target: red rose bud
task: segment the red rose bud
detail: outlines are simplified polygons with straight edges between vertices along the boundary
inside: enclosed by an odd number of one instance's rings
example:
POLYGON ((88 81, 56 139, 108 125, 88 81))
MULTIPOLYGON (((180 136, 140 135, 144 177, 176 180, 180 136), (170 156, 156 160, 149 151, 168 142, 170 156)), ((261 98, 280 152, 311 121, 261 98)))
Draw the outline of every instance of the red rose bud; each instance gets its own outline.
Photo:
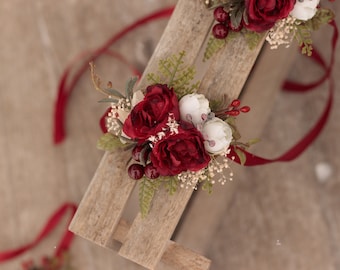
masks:
POLYGON ((144 173, 144 167, 140 164, 133 164, 129 166, 128 170, 128 174, 132 179, 137 180, 141 179, 143 177, 144 173))
POLYGON ((246 113, 250 111, 250 107, 248 106, 244 106, 240 108, 240 110, 241 112, 246 113))

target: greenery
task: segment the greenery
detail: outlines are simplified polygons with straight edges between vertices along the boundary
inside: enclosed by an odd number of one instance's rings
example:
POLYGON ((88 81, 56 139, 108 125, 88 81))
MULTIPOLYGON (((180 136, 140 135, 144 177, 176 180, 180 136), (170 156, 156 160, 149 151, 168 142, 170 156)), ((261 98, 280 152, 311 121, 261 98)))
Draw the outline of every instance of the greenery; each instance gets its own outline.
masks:
POLYGON ((185 55, 185 51, 181 51, 178 55, 173 55, 165 59, 159 61, 159 74, 151 73, 147 74, 147 80, 153 83, 162 83, 166 84, 170 87, 173 87, 175 92, 179 99, 183 96, 194 92, 198 89, 200 82, 197 82, 193 84, 191 83, 194 79, 196 71, 194 67, 185 65, 183 59, 185 55))
POLYGON ((112 151, 118 149, 116 148, 121 148, 124 146, 121 141, 119 137, 116 136, 111 133, 105 133, 105 134, 101 136, 97 142, 97 148, 101 150, 108 151, 112 151))
POLYGON ((295 38, 301 48, 302 55, 303 54, 305 54, 311 57, 313 48, 312 45, 312 32, 317 30, 323 25, 327 24, 334 19, 334 14, 331 10, 322 8, 319 8, 314 16, 314 17, 307 21, 303 21, 297 20, 295 26, 294 30, 295 32, 295 38))
POLYGON ((139 205, 141 214, 143 218, 148 215, 151 205, 151 203, 155 193, 159 186, 161 182, 159 181, 151 180, 145 177, 144 177, 140 180, 139 187, 139 205))

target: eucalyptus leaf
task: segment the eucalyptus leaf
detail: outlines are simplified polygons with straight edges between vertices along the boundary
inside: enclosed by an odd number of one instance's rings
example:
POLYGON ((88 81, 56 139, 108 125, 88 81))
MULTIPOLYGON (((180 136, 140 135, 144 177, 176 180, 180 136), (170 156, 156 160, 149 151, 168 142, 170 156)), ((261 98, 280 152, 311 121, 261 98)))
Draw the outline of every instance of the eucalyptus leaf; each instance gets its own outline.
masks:
POLYGON ((133 90, 136 83, 138 79, 138 77, 134 77, 129 80, 128 81, 126 85, 126 96, 129 100, 131 105, 131 103, 133 95, 133 90))
POLYGON ((100 103, 118 103, 119 100, 110 98, 105 98, 98 101, 100 103))
POLYGON ((106 94, 110 96, 114 96, 116 97, 125 99, 124 95, 123 95, 117 90, 110 88, 105 88, 107 89, 103 89, 103 90, 106 94))

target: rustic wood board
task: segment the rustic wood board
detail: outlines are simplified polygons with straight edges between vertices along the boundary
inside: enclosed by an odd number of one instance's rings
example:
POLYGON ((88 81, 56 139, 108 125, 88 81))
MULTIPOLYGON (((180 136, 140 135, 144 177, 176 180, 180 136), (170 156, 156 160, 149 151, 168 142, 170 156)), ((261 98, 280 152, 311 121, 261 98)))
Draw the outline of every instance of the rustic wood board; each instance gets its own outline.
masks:
MULTIPOLYGON (((52 108, 58 79, 67 62, 81 50, 99 45, 108 37, 137 16, 175 2, 170 0, 141 2, 136 0, 130 2, 99 0, 95 6, 92 1, 68 0, 59 2, 13 0, 0 2, 1 44, 0 58, 2 62, 0 81, 0 117, 2 125, 0 132, 0 149, 4 150, 0 158, 0 250, 12 248, 32 240, 49 215, 65 200, 80 202, 103 153, 93 147, 100 133, 96 123, 104 109, 95 102, 101 97, 93 92, 89 77, 85 76, 72 96, 68 114, 68 138, 64 145, 54 147, 51 142, 51 122, 52 108), (21 101, 25 96, 25 104, 21 101)), ((318 141, 302 156, 295 162, 245 170, 236 176, 237 188, 226 211, 222 211, 220 226, 209 240, 206 255, 213 259, 213 270, 271 269, 282 270, 320 269, 337 270, 340 266, 339 166, 340 146, 337 142, 339 133, 340 103, 339 95, 335 95, 334 107, 330 121, 318 141), (326 161, 333 169, 332 176, 325 181, 318 181, 314 173, 315 165, 326 161)), ((309 97, 283 94, 273 101, 274 109, 257 152, 273 156, 303 134, 315 118, 325 99, 325 91, 313 92, 309 97)), ((143 269, 109 251, 78 238, 71 249, 76 269, 143 269)), ((156 45, 166 23, 157 24, 128 37, 129 43, 122 42, 116 47, 142 68, 150 56, 148 44, 156 45), (127 54, 132 43, 139 43, 133 53, 127 54)), ((39 259, 42 254, 51 254, 59 236, 60 229, 33 251, 9 263, 0 266, 4 270, 19 269, 22 259, 33 258, 39 259)), ((125 83, 121 78, 128 78, 131 74, 109 59, 100 61, 98 67, 101 72, 107 67, 107 79, 116 78, 117 87, 123 87, 125 83)), ((307 81, 321 73, 298 58, 291 72, 291 76, 307 81)), ((326 30, 317 35, 316 43, 321 47, 327 48, 326 30)), ((198 235, 207 228, 203 225, 192 224, 192 233, 198 235)), ((335 75, 337 79, 340 75, 340 61, 337 57, 335 75)), ((340 3, 332 4, 339 15, 340 3)), ((227 207, 222 203, 213 207, 227 207)), ((207 213, 209 209, 202 209, 202 214, 207 213)))

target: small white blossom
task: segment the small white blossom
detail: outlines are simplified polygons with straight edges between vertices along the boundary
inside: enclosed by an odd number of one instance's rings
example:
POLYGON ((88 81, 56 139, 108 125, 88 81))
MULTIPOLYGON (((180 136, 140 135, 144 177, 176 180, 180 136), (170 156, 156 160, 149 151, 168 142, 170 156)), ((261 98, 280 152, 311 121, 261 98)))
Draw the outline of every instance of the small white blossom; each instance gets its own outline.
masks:
POLYGON ((169 113, 169 115, 167 125, 169 129, 170 133, 170 135, 178 134, 178 129, 179 125, 177 121, 175 120, 174 115, 173 113, 169 113))
POLYGON ((215 117, 214 118, 204 123, 203 127, 201 132, 204 138, 204 144, 206 151, 212 154, 220 154, 226 152, 231 142, 232 138, 232 130, 228 124, 219 118, 215 117))
POLYGON ((180 118, 185 121, 193 123, 196 126, 201 124, 206 121, 211 110, 209 106, 209 102, 208 99, 206 99, 204 95, 200 94, 189 94, 182 97, 179 102, 180 118))
POLYGON ((291 10, 290 15, 297 19, 301 20, 306 21, 312 18, 313 18, 316 13, 318 4, 319 4, 320 0, 297 0, 292 11, 291 10))

